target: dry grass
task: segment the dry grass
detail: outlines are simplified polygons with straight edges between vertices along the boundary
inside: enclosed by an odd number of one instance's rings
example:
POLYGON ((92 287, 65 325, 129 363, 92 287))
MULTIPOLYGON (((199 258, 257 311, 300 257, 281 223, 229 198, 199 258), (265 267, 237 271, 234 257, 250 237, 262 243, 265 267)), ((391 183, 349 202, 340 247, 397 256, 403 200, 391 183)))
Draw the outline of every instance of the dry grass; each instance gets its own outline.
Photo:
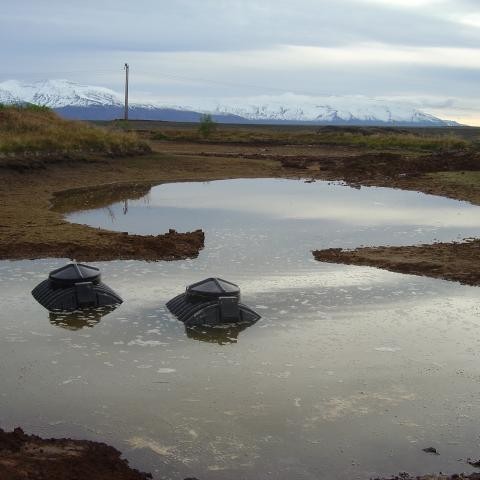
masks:
POLYGON ((92 154, 99 154, 111 156, 119 156, 143 153, 150 151, 149 146, 134 134, 108 130, 82 122, 65 120, 61 118, 54 112, 47 108, 29 105, 25 106, 0 106, 0 153, 10 157, 41 156, 45 157, 58 155, 69 156, 92 154))
POLYGON ((207 143, 273 145, 332 145, 357 147, 366 149, 381 150, 422 151, 428 152, 446 150, 463 150, 471 147, 472 143, 451 133, 415 133, 407 130, 387 128, 339 127, 320 127, 315 130, 311 128, 305 130, 298 128, 289 130, 283 129, 258 129, 245 127, 231 128, 220 126, 206 138, 193 128, 171 129, 159 129, 151 133, 151 139, 156 140, 207 143))

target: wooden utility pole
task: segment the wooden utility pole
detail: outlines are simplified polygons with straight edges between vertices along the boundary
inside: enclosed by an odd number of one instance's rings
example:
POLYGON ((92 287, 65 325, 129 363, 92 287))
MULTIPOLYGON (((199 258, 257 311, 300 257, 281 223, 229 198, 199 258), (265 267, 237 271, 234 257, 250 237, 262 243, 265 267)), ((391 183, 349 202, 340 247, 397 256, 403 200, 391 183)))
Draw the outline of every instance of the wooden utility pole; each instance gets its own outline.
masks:
POLYGON ((129 67, 128 63, 125 63, 124 67, 125 71, 125 104, 124 119, 128 121, 128 105, 129 85, 129 67))

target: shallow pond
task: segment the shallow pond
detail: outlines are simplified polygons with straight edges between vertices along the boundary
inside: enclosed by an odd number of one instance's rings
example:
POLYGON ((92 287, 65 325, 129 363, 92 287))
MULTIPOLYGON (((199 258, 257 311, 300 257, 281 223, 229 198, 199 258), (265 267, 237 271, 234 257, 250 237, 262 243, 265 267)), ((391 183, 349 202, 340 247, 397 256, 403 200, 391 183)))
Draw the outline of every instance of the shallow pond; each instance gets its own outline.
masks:
POLYGON ((154 472, 158 478, 179 479, 190 476, 206 479, 266 479, 361 478, 400 472, 471 471, 461 459, 478 456, 480 424, 480 310, 478 289, 438 280, 402 275, 371 268, 324 264, 312 260, 311 249, 379 244, 406 244, 480 236, 480 208, 464 203, 417 193, 375 188, 356 189, 319 182, 263 179, 171 184, 154 187, 146 197, 134 201, 126 199, 105 208, 69 214, 70 221, 135 233, 161 233, 172 227, 181 231, 203 228, 206 234, 205 248, 197 259, 173 262, 122 261, 98 263, 106 283, 124 296, 124 304, 104 317, 76 318, 49 315, 28 293, 54 268, 64 265, 65 259, 0 262, 0 336, 2 385, 0 391, 1 425, 8 428, 18 425, 38 435, 88 438, 114 444, 136 467, 154 472), (210 276, 220 276, 241 285, 243 301, 263 315, 261 321, 244 331, 190 332, 166 310, 164 304, 191 283, 210 276), (441 456, 425 454, 421 448, 436 446, 441 456))

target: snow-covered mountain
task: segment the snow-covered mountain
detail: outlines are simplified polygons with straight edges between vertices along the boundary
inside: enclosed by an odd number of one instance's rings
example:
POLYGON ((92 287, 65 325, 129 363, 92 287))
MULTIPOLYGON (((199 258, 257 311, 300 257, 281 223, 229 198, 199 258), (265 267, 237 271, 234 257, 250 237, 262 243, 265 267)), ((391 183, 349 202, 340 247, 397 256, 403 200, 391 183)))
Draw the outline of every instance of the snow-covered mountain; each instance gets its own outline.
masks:
POLYGON ((0 102, 6 103, 19 102, 25 102, 47 106, 51 108, 60 108, 68 106, 84 107, 93 106, 103 106, 114 105, 121 106, 123 101, 121 96, 112 90, 102 87, 98 87, 83 85, 66 80, 49 80, 30 83, 25 83, 14 80, 10 80, 0 83, 0 102))
MULTIPOLYGON (((180 99, 172 106, 170 102, 152 101, 136 102, 134 96, 130 104, 130 118, 162 120, 198 121, 202 113, 211 113, 217 121, 232 123, 303 123, 326 124, 446 126, 456 125, 456 122, 446 121, 417 109, 407 104, 388 100, 374 99, 363 96, 335 96, 313 97, 288 93, 277 96, 260 96, 247 98, 209 99, 180 99)), ((66 80, 49 80, 31 83, 23 83, 13 79, 0 83, 0 103, 10 104, 27 102, 56 109, 60 114, 70 118, 93 119, 109 119, 122 117, 123 95, 107 88, 84 85, 66 80)))
POLYGON ((232 99, 226 104, 217 104, 215 108, 209 110, 218 113, 231 113, 255 121, 263 121, 268 120, 343 124, 366 123, 409 124, 439 124, 444 125, 456 123, 442 120, 432 115, 423 112, 405 103, 370 98, 363 96, 338 96, 310 97, 292 94, 286 94, 276 97, 255 97, 251 99, 232 99))

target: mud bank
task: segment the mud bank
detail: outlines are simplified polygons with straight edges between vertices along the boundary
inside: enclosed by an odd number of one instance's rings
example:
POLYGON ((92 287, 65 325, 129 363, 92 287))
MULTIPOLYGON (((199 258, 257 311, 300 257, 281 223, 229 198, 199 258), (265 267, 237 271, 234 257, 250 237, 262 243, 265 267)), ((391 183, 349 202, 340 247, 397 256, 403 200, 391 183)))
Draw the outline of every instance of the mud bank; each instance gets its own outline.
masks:
POLYGON ((162 143, 161 147, 175 155, 192 156, 200 156, 204 158, 215 158, 246 159, 260 161, 278 162, 282 168, 280 176, 289 177, 308 177, 320 180, 335 181, 343 181, 355 188, 363 186, 373 186, 404 189, 466 201, 480 205, 480 153, 473 151, 444 151, 433 153, 427 153, 392 151, 370 151, 353 147, 337 146, 290 145, 259 148, 249 145, 212 145, 184 143, 162 143))
POLYGON ((145 195, 152 185, 175 181, 204 180, 245 177, 279 176, 281 168, 273 162, 242 160, 184 158, 158 154, 134 158, 120 158, 101 161, 97 163, 64 163, 52 165, 42 170, 19 171, 6 169, 1 170, 0 196, 0 259, 31 259, 49 257, 71 258, 81 261, 95 261, 121 259, 153 260, 172 260, 196 257, 204 245, 204 235, 202 231, 179 233, 172 230, 158 236, 144 236, 104 230, 70 223, 64 220, 64 214, 75 210, 101 207, 115 201, 120 201, 145 195))
POLYGON ((480 480, 480 473, 464 474, 454 474, 450 475, 438 474, 417 476, 413 476, 406 473, 402 473, 397 476, 392 477, 376 478, 372 480, 480 480))
MULTIPOLYGON (((103 443, 84 440, 62 439, 43 439, 38 436, 25 434, 21 428, 17 428, 12 432, 6 432, 0 428, 0 479, 5 480, 144 480, 152 479, 152 474, 141 472, 130 467, 127 460, 121 458, 121 453, 114 448, 103 443)), ((402 473, 396 476, 377 478, 373 480, 480 480, 480 473, 443 475, 438 474, 415 476, 406 473, 402 473)), ((198 480, 192 477, 184 480, 198 480)))
POLYGON ((61 439, 43 439, 34 435, 27 435, 19 427, 12 432, 6 432, 0 429, 0 479, 5 480, 143 480, 152 478, 150 474, 140 472, 129 467, 127 460, 121 458, 121 453, 114 448, 105 444, 83 440, 61 439))
POLYGON ((125 232, 121 233, 98 230, 94 230, 87 240, 63 240, 53 241, 19 241, 15 243, 14 250, 10 245, 0 244, 0 259, 32 259, 54 257, 68 258, 83 261, 136 260, 145 260, 149 261, 162 260, 173 260, 189 258, 195 258, 204 245, 204 231, 198 230, 193 232, 181 233, 171 230, 166 234, 155 236, 132 235, 125 232))
POLYGON ((314 251, 313 254, 316 260, 324 262, 377 267, 395 272, 438 278, 454 281, 473 286, 480 286, 480 271, 479 267, 480 249, 480 240, 470 240, 463 243, 438 243, 427 245, 396 247, 365 247, 352 250, 345 250, 334 248, 314 251))
MULTIPOLYGON (((162 144, 174 154, 188 156, 196 154, 204 158, 237 158, 279 162, 283 169, 281 176, 309 177, 313 180, 342 181, 355 188, 366 186, 375 186, 415 191, 452 198, 480 205, 480 154, 475 151, 443 151, 434 153, 402 152, 384 152, 366 151, 349 147, 301 145, 291 145, 262 148, 245 145, 194 145, 190 143, 162 144)), ((446 279, 472 285, 479 285, 480 258, 479 240, 465 243, 448 243, 402 247, 374 247, 345 251, 338 249, 320 250, 313 252, 316 260, 328 262, 371 266, 398 272, 446 279)))
POLYGON ((341 180, 354 187, 373 186, 397 188, 422 192, 480 204, 480 154, 472 151, 448 152, 421 155, 417 154, 406 154, 390 152, 371 152, 357 153, 350 151, 343 155, 307 156, 288 156, 278 158, 284 168, 309 172, 315 178, 327 180, 341 180))
MULTIPOLYGON (((97 208, 116 201, 143 196, 151 186, 165 182, 214 180, 232 178, 259 178, 263 177, 308 178, 323 180, 341 180, 356 188, 363 186, 378 186, 404 189, 439 195, 480 204, 480 155, 474 151, 448 152, 428 154, 389 152, 368 152, 350 147, 289 145, 265 148, 253 145, 210 145, 190 143, 151 142, 156 153, 136 158, 101 159, 97 162, 52 165, 42 170, 15 171, 3 169, 0 188, 0 259, 15 259, 49 257, 67 257, 85 261, 122 259, 171 260, 197 256, 204 243, 203 232, 178 233, 174 232, 152 237, 125 234, 71 224, 63 219, 64 214, 78 209, 97 208)), ((316 252, 315 258, 325 261, 373 266, 403 272, 461 281, 470 284, 479 284, 474 271, 480 271, 480 258, 475 252, 475 242, 462 247, 457 244, 394 248, 386 247, 360 249, 354 252, 316 252)))
MULTIPOLYGON (((341 180, 354 187, 373 186, 396 188, 422 192, 480 204, 480 155, 476 152, 461 151, 409 156, 397 153, 374 152, 337 157, 313 158, 288 158, 280 159, 285 168, 302 169, 313 173, 311 177, 334 180, 341 180)), ((397 272, 439 278, 476 286, 480 285, 480 240, 471 240, 461 243, 437 243, 430 245, 424 245, 400 247, 364 247, 353 250, 331 249, 314 251, 313 255, 318 261, 375 267, 397 272)))

